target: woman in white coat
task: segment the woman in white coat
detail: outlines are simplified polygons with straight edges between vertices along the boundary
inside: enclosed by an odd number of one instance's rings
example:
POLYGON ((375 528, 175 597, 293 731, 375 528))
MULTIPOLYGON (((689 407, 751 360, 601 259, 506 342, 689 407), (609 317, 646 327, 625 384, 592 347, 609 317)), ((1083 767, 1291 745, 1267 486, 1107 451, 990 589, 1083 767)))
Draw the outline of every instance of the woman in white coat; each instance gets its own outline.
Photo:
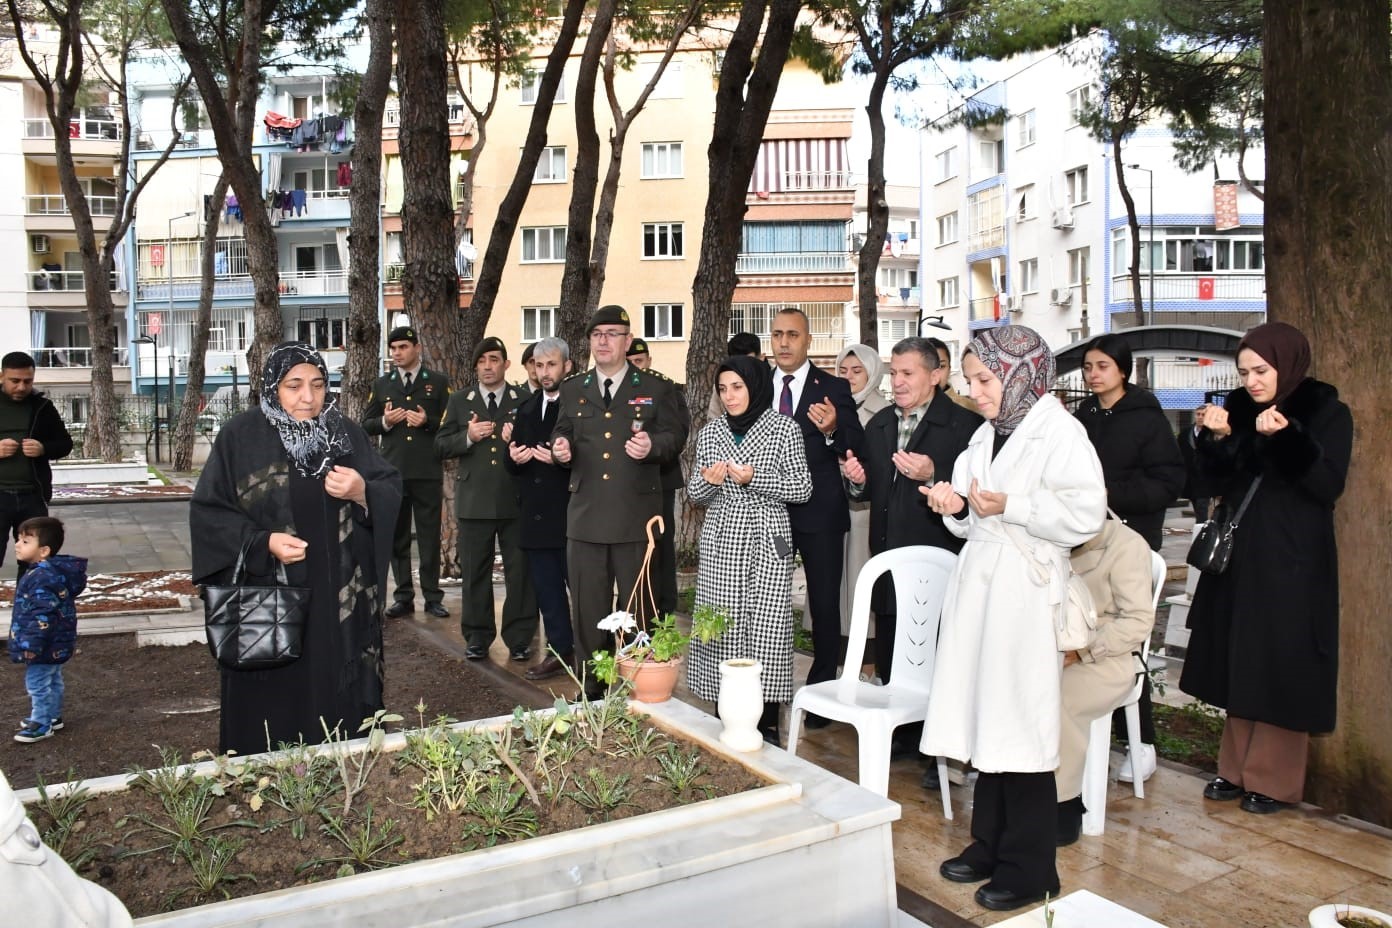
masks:
POLYGON ((1082 427, 1049 392, 1056 378, 1054 357, 1037 332, 1019 325, 981 331, 964 353, 963 370, 981 413, 986 419, 954 466, 952 480, 921 489, 953 533, 967 539, 949 584, 942 615, 936 663, 921 751, 971 761, 979 772, 974 797, 971 846, 939 867, 944 877, 957 882, 990 881, 976 891, 976 902, 992 910, 1013 910, 1059 892, 1055 855, 1056 791, 1054 773, 1059 761, 1061 659, 1054 628, 1065 603, 1069 552, 1097 534, 1106 517, 1106 492, 1100 463, 1082 427), (1042 583, 1027 556, 1042 566, 1051 580, 1042 583))

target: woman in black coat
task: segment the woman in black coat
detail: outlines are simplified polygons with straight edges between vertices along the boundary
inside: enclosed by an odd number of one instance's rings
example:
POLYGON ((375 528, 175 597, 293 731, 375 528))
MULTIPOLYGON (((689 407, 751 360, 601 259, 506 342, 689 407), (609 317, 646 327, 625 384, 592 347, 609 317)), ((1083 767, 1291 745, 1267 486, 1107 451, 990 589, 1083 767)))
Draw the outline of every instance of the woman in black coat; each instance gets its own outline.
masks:
POLYGON ((1260 480, 1237 530, 1231 561, 1223 574, 1201 576, 1188 619, 1191 636, 1180 686, 1185 692, 1228 711, 1215 778, 1204 790, 1206 799, 1241 800, 1242 809, 1255 813, 1274 812, 1302 799, 1309 735, 1332 731, 1335 724, 1338 653, 1338 569, 1332 509, 1344 487, 1351 451, 1353 422, 1335 387, 1307 377, 1311 351, 1303 334, 1285 323, 1271 323, 1252 329, 1238 346, 1237 366, 1245 388, 1230 393, 1224 406, 1206 407, 1197 448, 1199 462, 1229 512, 1236 509, 1256 481, 1260 480))

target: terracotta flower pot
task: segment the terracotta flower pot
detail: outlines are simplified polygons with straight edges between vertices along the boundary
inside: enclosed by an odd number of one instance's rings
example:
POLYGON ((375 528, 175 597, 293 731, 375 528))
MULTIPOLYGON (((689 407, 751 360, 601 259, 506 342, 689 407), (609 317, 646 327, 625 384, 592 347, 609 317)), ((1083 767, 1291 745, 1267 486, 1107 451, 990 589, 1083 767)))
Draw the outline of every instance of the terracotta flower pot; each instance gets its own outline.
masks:
POLYGON ((620 675, 633 683, 633 698, 643 703, 658 703, 666 701, 671 697, 681 670, 682 658, 678 657, 668 661, 640 660, 624 657, 617 660, 620 675))

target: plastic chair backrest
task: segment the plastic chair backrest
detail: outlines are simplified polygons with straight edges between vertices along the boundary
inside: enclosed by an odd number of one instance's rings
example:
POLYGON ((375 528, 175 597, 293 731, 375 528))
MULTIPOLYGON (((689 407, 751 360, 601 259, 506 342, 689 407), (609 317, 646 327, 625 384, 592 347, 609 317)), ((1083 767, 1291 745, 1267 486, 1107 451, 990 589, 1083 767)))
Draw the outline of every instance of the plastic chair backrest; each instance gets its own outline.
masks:
POLYGON ((930 546, 908 546, 884 552, 868 560, 857 577, 852 606, 852 619, 845 663, 839 682, 838 698, 844 702, 853 702, 862 664, 868 632, 871 599, 876 580, 885 573, 890 573, 895 588, 896 610, 896 631, 891 676, 893 685, 927 693, 931 686, 941 610, 949 579, 956 565, 957 555, 944 549, 930 546))

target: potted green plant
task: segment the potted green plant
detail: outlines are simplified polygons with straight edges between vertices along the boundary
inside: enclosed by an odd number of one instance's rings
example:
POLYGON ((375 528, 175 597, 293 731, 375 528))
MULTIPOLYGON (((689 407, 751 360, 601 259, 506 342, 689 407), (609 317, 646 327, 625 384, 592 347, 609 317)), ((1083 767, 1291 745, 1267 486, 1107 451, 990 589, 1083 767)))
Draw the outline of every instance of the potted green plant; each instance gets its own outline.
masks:
POLYGON ((633 698, 646 703, 664 702, 671 697, 685 656, 693 640, 709 643, 722 635, 730 622, 726 611, 704 604, 693 612, 691 634, 684 633, 677 625, 676 616, 671 613, 649 620, 643 628, 629 611, 616 611, 599 622, 599 629, 615 634, 615 652, 598 651, 593 654, 591 664, 595 677, 603 683, 611 685, 621 678, 631 682, 633 698))

